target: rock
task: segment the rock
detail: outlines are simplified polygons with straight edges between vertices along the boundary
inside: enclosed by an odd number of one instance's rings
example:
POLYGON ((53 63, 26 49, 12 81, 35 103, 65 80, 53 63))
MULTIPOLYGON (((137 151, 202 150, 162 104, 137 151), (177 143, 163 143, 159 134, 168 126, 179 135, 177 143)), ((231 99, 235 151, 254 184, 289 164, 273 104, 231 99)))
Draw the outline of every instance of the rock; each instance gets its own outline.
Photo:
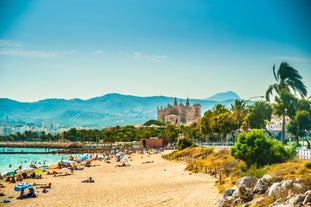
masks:
POLYGON ((227 196, 226 198, 222 198, 218 201, 217 206, 220 207, 232 207, 233 205, 234 198, 231 196, 227 196))
POLYGON ((273 180, 274 179, 272 175, 266 174, 261 178, 265 183, 271 183, 273 180))
POLYGON ((302 203, 305 199, 306 196, 302 194, 300 194, 296 195, 295 197, 293 197, 289 200, 289 204, 293 205, 297 205, 298 203, 302 203))
POLYGON ((251 188, 247 188, 243 185, 239 187, 238 186, 237 192, 238 190, 238 196, 243 200, 246 202, 248 202, 252 200, 253 196, 251 190, 251 188))
POLYGON ((281 186, 282 188, 286 188, 289 189, 293 187, 293 181, 291 180, 285 180, 281 182, 281 186))
POLYGON ((255 185, 257 181, 257 178, 255 177, 246 176, 244 177, 243 177, 239 179, 238 180, 238 187, 241 186, 245 186, 247 188, 251 188, 252 190, 255 185))
POLYGON ((305 206, 309 206, 307 205, 311 203, 311 193, 309 194, 305 194, 305 198, 303 202, 304 207, 305 206))
POLYGON ((276 197, 280 197, 282 194, 281 187, 281 183, 279 182, 275 182, 277 183, 273 183, 271 187, 269 189, 268 196, 271 196, 275 198, 276 197))
POLYGON ((265 201, 266 199, 266 197, 256 197, 258 198, 254 198, 251 204, 251 206, 256 206, 261 203, 265 201))
POLYGON ((296 190, 294 191, 299 193, 303 191, 303 186, 299 183, 295 183, 297 182, 293 183, 293 189, 296 190))
POLYGON ((223 194, 223 198, 225 198, 229 196, 233 196, 231 195, 235 192, 234 191, 238 190, 237 189, 236 185, 235 187, 226 189, 227 190, 224 190, 223 194))
POLYGON ((268 186, 268 183, 266 183, 262 180, 264 179, 258 179, 258 180, 254 188, 253 189, 253 193, 263 193, 267 190, 268 186))

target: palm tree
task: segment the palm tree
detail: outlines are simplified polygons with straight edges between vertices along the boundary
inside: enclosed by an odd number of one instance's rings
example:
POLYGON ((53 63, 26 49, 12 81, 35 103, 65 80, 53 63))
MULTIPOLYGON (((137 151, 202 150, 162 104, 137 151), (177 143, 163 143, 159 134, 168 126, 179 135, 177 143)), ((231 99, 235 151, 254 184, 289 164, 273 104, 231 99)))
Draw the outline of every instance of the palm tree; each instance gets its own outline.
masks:
POLYGON ((246 114, 246 101, 244 100, 240 100, 236 99, 234 103, 235 104, 231 104, 231 108, 230 108, 236 121, 237 127, 238 128, 240 128, 242 125, 244 117, 246 114))
MULTIPOLYGON (((306 87, 302 81, 302 77, 296 69, 292 67, 286 62, 282 62, 279 67, 277 72, 276 74, 275 68, 275 64, 273 67, 273 73, 276 81, 277 82, 269 86, 266 92, 266 100, 270 102, 270 95, 272 95, 274 90, 276 93, 276 97, 280 97, 282 93, 286 91, 291 93, 293 92, 296 96, 297 92, 303 99, 307 95, 307 91, 306 87)), ((287 106, 284 105, 284 109, 282 113, 283 120, 282 125, 282 144, 286 143, 285 142, 285 122, 286 110, 287 106)))

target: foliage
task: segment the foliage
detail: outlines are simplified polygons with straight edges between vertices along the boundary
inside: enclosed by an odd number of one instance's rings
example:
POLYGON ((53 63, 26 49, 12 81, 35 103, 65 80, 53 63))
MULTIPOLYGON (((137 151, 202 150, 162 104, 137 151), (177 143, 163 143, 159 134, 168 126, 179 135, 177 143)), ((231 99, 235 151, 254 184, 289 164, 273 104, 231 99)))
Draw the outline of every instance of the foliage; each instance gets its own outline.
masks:
POLYGON ((142 125, 145 126, 149 126, 154 125, 161 126, 165 126, 165 123, 157 120, 152 119, 150 120, 149 120, 142 125))
POLYGON ((210 154, 214 152, 214 148, 209 148, 197 147, 194 147, 190 148, 186 148, 182 150, 178 150, 174 151, 167 156, 171 159, 179 159, 183 157, 195 158, 204 157, 205 157, 210 154))
POLYGON ((253 176, 259 178, 261 178, 265 173, 266 175, 267 171, 271 169, 271 166, 267 165, 262 167, 258 167, 255 165, 253 165, 249 167, 248 166, 244 164, 240 164, 238 167, 238 169, 235 173, 235 176, 240 177, 249 176, 253 176))
POLYGON ((177 148, 178 150, 182 150, 189 147, 195 146, 195 145, 190 138, 179 138, 177 142, 177 148))
MULTIPOLYGON (((293 134, 297 141, 297 144, 299 140, 298 138, 299 136, 305 138, 306 138, 306 136, 306 132, 310 130, 311 128, 311 102, 307 100, 303 99, 304 100, 299 100, 297 104, 297 109, 296 109, 294 117, 292 118, 287 126, 288 131, 293 134)), ((310 147, 309 141, 306 139, 307 142, 310 147)))
POLYGON ((270 121, 272 112, 272 108, 271 107, 267 102, 261 101, 257 101, 253 104, 248 106, 248 112, 244 119, 243 128, 244 130, 251 129, 265 129, 267 122, 270 121))
POLYGON ((270 100, 270 94, 271 96, 274 90, 278 96, 282 90, 298 92, 299 93, 301 97, 305 97, 307 95, 307 91, 306 87, 302 81, 302 77, 296 69, 292 67, 287 63, 286 62, 282 62, 279 67, 277 72, 275 72, 275 64, 273 67, 273 72, 276 83, 273 84, 269 86, 266 92, 266 98, 269 102, 270 100))
MULTIPOLYGON (((308 178, 310 179, 311 170, 310 165, 310 161, 305 160, 301 160, 297 158, 295 158, 283 163, 277 165, 273 165, 270 170, 267 171, 268 174, 270 174, 276 178, 292 179, 301 178, 299 179, 308 178)), ((311 188, 311 185, 308 187, 311 188)))
POLYGON ((285 115, 293 116, 295 110, 294 110, 293 106, 294 106, 293 102, 296 101, 291 97, 293 97, 292 92, 297 93, 303 98, 307 95, 307 91, 306 87, 302 81, 302 77, 295 68, 291 67, 288 63, 282 62, 279 67, 278 71, 275 73, 275 66, 273 66, 273 72, 276 82, 268 87, 266 94, 266 100, 270 101, 270 94, 271 96, 274 90, 276 92, 275 101, 276 101, 275 108, 277 114, 283 117, 282 128, 282 144, 285 144, 285 115))
POLYGON ((230 154, 236 158, 244 161, 247 165, 249 167, 254 164, 258 167, 270 164, 283 162, 291 157, 291 153, 287 150, 278 142, 269 138, 267 138, 265 134, 260 130, 253 130, 250 132, 244 132, 238 135, 238 140, 235 144, 230 150, 230 154))
POLYGON ((234 104, 231 104, 231 111, 233 114, 233 116, 235 120, 237 128, 239 128, 242 124, 245 116, 247 112, 246 107, 246 101, 244 100, 235 100, 234 104))
POLYGON ((201 119, 200 124, 200 129, 203 135, 205 135, 211 139, 212 138, 214 134, 216 134, 222 138, 223 140, 227 134, 236 130, 237 126, 236 121, 233 115, 224 105, 218 104, 211 110, 208 110, 201 119))

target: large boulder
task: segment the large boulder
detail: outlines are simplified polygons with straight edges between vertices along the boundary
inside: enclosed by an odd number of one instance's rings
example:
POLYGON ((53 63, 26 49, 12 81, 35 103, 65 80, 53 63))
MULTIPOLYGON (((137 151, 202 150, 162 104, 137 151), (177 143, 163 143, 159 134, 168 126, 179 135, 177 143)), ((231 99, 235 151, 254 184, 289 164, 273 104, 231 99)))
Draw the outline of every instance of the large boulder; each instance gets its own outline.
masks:
MULTIPOLYGON (((226 189, 227 190, 224 190, 223 194, 223 198, 225 198, 229 196, 233 196, 233 193, 237 190, 237 186, 234 186, 234 187, 226 189)), ((236 193, 235 195, 237 195, 236 193)))
POLYGON ((254 189, 252 188, 256 185, 257 179, 256 177, 244 176, 246 177, 243 177, 239 179, 238 180, 238 187, 243 186, 246 188, 250 189, 254 189))
POLYGON ((282 182, 275 182, 277 183, 273 183, 271 187, 269 189, 268 196, 271 196, 275 198, 278 198, 282 196, 281 183, 282 182))

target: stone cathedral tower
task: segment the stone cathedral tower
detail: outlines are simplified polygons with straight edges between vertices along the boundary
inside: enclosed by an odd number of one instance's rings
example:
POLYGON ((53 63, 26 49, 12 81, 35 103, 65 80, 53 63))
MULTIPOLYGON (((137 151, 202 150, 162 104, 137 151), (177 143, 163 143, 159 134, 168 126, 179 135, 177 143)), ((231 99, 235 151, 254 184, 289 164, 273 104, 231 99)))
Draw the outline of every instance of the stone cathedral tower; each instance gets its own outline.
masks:
POLYGON ((189 100, 187 97, 186 104, 187 105, 183 105, 181 102, 178 106, 177 101, 177 100, 175 97, 173 105, 168 104, 167 107, 161 107, 163 106, 157 108, 157 120, 160 121, 164 122, 168 122, 172 124, 190 124, 201 117, 201 105, 199 104, 193 104, 193 106, 190 106, 189 100))

